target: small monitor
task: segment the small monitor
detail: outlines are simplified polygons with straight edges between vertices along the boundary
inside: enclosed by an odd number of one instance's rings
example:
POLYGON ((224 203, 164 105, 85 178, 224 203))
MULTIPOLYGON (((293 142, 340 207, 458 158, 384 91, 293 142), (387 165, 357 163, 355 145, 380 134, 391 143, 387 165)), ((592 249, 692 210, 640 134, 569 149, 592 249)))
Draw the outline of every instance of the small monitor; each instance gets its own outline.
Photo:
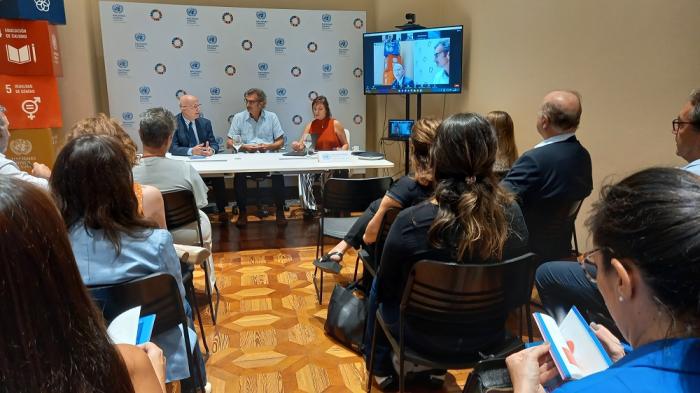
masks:
POLYGON ((395 119, 388 121, 388 139, 397 140, 408 140, 410 137, 414 121, 415 120, 395 119))

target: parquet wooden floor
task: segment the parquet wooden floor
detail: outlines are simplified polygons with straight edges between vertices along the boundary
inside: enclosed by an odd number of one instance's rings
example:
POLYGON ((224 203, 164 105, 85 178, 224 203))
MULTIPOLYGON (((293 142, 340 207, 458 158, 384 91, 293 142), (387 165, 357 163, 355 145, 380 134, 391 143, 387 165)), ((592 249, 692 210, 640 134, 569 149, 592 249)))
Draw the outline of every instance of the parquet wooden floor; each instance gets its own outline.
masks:
MULTIPOLYGON (((366 374, 363 359, 326 336, 323 331, 326 314, 326 305, 335 282, 333 275, 324 275, 324 306, 319 306, 314 293, 312 261, 315 255, 315 247, 290 248, 214 253, 218 284, 221 294, 217 325, 212 327, 208 308, 200 301, 208 343, 212 352, 206 366, 209 380, 215 393, 334 392, 364 392, 366 374)), ((449 373, 444 388, 437 392, 460 392, 468 374, 467 370, 449 373)), ((336 278, 343 283, 352 279, 356 254, 352 252, 345 254, 342 274, 336 278)), ((203 288, 203 274, 195 275, 199 290, 203 288)))

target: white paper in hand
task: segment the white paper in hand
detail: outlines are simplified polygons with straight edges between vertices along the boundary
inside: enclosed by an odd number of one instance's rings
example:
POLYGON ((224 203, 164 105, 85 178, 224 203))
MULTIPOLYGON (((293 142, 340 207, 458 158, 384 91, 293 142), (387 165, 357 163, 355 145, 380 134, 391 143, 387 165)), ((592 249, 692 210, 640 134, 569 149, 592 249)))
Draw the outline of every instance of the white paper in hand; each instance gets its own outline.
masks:
POLYGON ((107 333, 112 340, 114 344, 135 344, 137 340, 138 328, 141 309, 141 306, 137 306, 124 312, 115 318, 109 325, 107 329, 107 333))

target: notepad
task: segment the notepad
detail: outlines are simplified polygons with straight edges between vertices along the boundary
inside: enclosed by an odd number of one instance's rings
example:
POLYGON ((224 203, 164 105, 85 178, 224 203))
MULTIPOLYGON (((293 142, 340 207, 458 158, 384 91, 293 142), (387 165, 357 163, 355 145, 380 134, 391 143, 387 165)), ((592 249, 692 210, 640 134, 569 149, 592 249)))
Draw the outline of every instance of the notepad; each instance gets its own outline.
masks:
POLYGON ((137 345, 150 341, 156 316, 155 314, 140 317, 141 307, 137 306, 122 313, 112 320, 107 329, 107 333, 112 340, 114 344, 128 344, 137 345))
POLYGON ((608 368, 612 362, 599 340, 576 308, 574 306, 558 326, 553 317, 540 313, 532 313, 545 341, 550 345, 550 353, 563 381, 579 379, 608 368))

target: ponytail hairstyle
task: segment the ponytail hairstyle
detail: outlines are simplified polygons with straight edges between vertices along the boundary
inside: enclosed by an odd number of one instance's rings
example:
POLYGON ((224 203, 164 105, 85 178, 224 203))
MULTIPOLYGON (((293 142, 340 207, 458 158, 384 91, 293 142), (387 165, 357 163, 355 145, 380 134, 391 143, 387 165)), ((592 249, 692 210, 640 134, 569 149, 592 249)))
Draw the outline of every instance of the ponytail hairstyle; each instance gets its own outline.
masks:
POLYGON ((437 248, 455 248, 457 261, 487 261, 500 260, 509 230, 506 209, 513 201, 512 196, 501 188, 493 169, 497 147, 496 136, 491 126, 482 116, 472 113, 455 114, 444 121, 439 127, 430 154, 435 186, 435 196, 439 210, 428 232, 430 244, 437 248))
POLYGON ((437 128, 441 122, 433 118, 424 118, 416 121, 413 126, 410 138, 410 147, 411 153, 410 157, 415 179, 421 185, 426 186, 432 183, 432 168, 430 164, 430 149, 434 141, 437 128))
POLYGON ((610 258, 629 260, 638 268, 644 281, 653 293, 654 300, 667 312, 674 322, 687 323, 686 328, 696 335, 699 330, 700 314, 700 177, 682 169, 657 167, 646 169, 631 175, 616 184, 608 185, 602 189, 600 199, 593 204, 592 213, 586 223, 591 231, 594 244, 603 251, 604 259, 603 269, 611 269, 610 258))

